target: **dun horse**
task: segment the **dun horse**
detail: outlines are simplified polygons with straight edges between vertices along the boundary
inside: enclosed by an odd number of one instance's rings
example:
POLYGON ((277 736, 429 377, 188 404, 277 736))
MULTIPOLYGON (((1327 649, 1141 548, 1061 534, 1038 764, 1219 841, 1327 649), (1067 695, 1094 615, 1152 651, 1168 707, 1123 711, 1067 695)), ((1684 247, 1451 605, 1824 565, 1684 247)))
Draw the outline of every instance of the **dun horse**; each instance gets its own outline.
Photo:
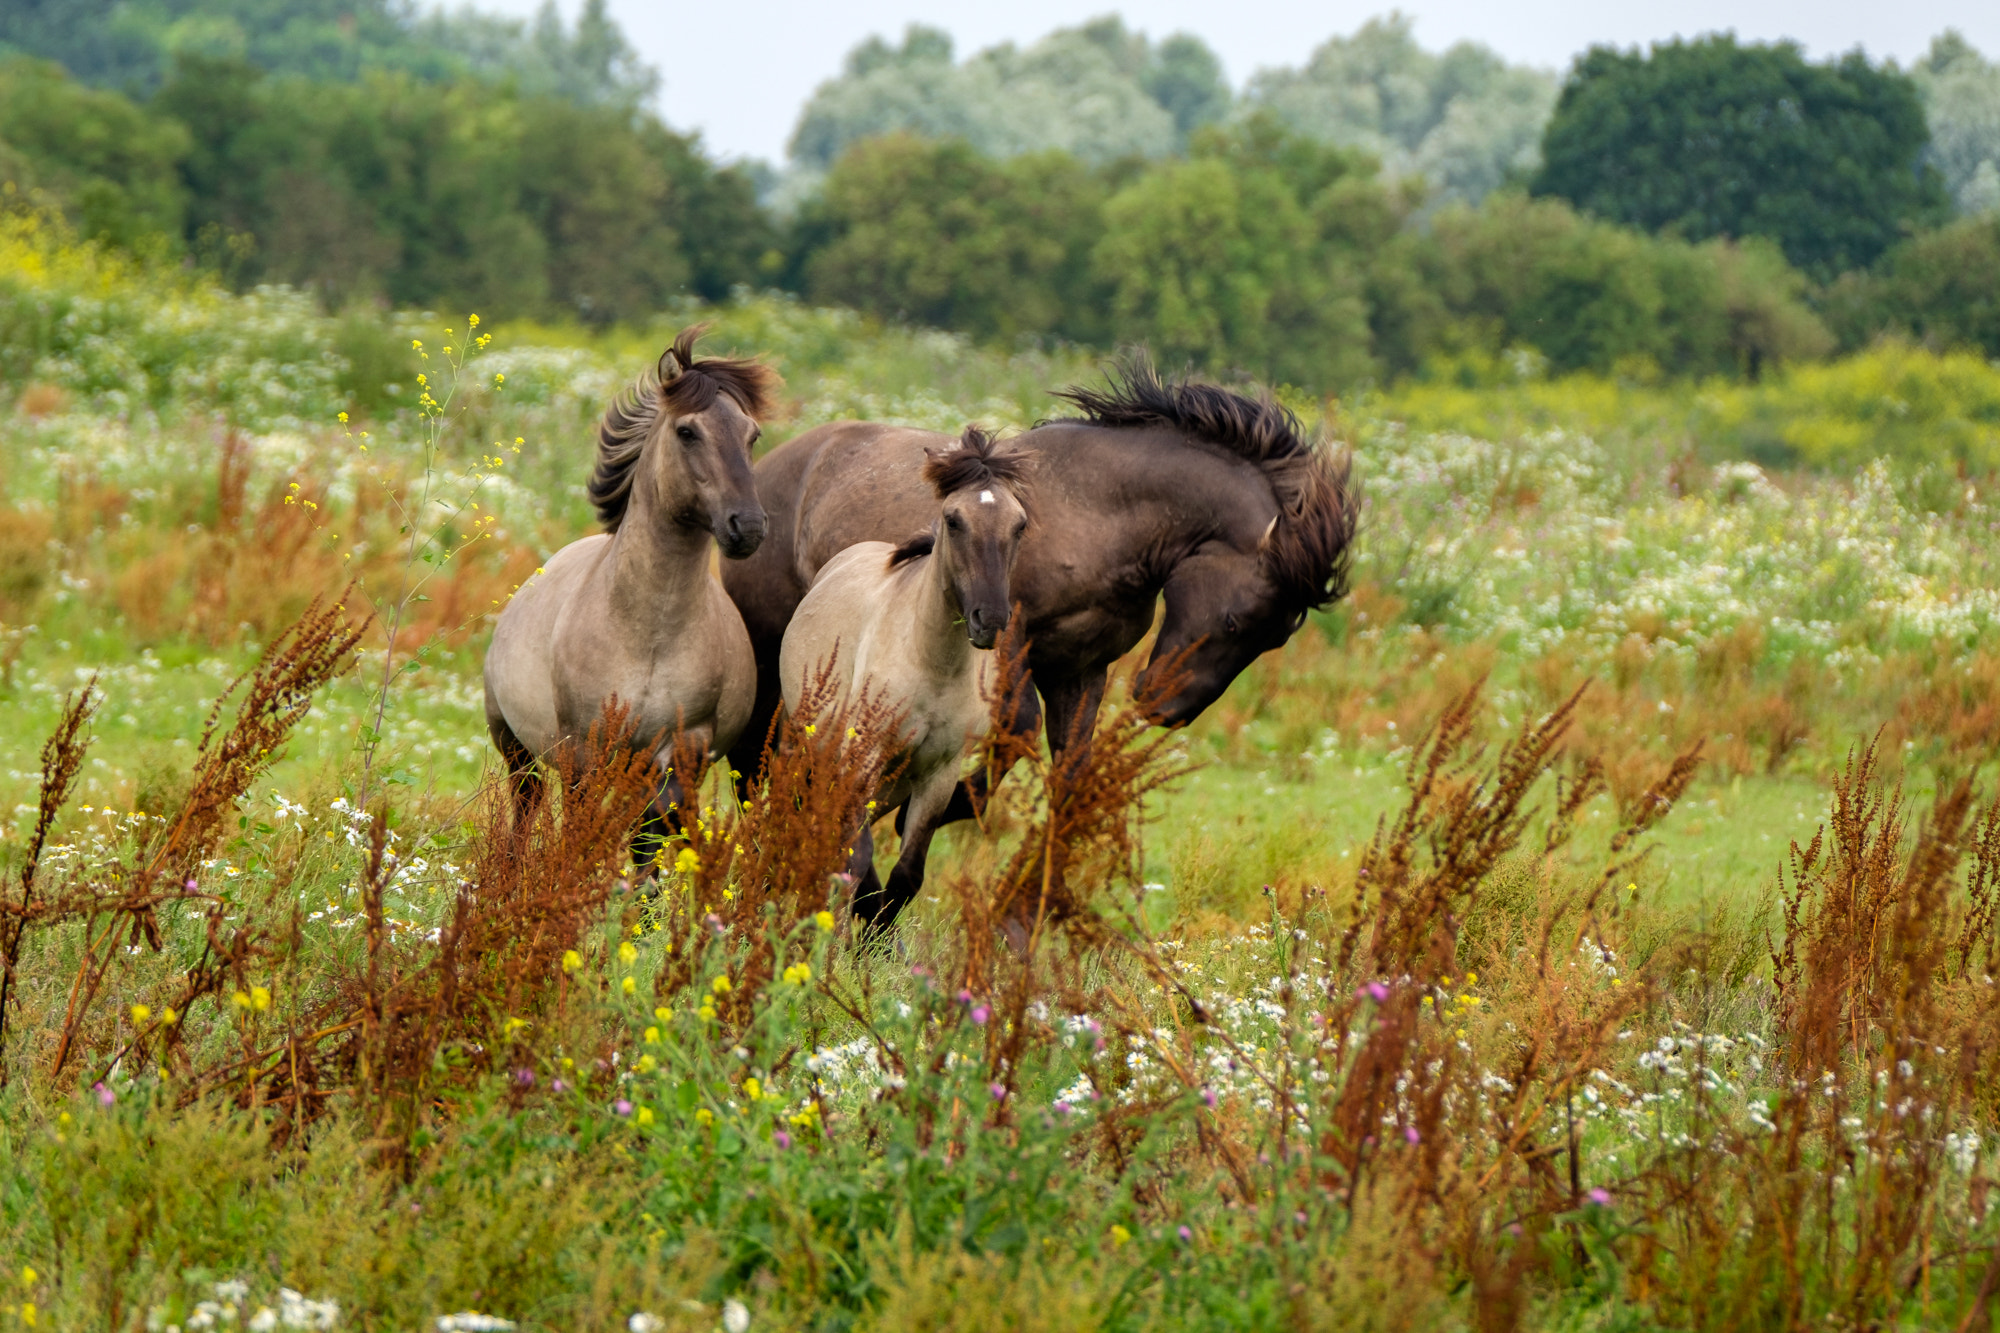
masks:
POLYGON ((749 455, 777 382, 774 372, 751 360, 694 358, 698 326, 682 331, 651 372, 607 410, 599 426, 596 463, 587 491, 605 531, 565 546, 516 594, 501 616, 485 660, 486 711, 490 732, 517 782, 517 808, 527 809, 541 794, 535 762, 585 738, 611 695, 631 710, 634 742, 651 751, 663 781, 634 852, 649 851, 680 792, 681 780, 669 770, 677 741, 698 753, 720 753, 736 741, 752 711, 755 674, 752 647, 740 617, 710 569, 714 546, 735 561, 754 555, 766 533, 766 516, 756 497, 749 455))
MULTIPOLYGON (((1022 546, 1012 585, 1030 643, 1028 668, 1042 702, 1050 744, 1059 750, 1093 724, 1110 664, 1145 636, 1162 592, 1166 613, 1140 688, 1163 685, 1162 664, 1172 664, 1177 690, 1157 700, 1157 721, 1174 726, 1190 723, 1256 657, 1285 643, 1311 610, 1342 596, 1356 515, 1345 455, 1309 445, 1290 411, 1207 384, 1166 380, 1137 358, 1103 390, 1071 388, 1060 395, 1081 410, 1081 418, 1046 422, 1009 443, 1032 459, 1036 478, 1036 522, 1022 546)), ((894 541, 930 520, 937 503, 920 476, 922 457, 949 437, 872 423, 842 422, 808 431, 759 460, 758 488, 773 513, 772 537, 755 557, 724 571, 724 583, 744 616, 760 665, 758 709, 733 760, 738 770, 755 772, 756 744, 779 703, 775 667, 786 628, 817 572, 849 544, 871 540, 894 541)))
POLYGON ((968 427, 955 448, 930 448, 921 473, 936 493, 935 517, 926 532, 898 546, 869 540, 848 546, 821 568, 783 635, 779 673, 786 705, 795 710, 806 691, 828 671, 835 704, 860 696, 879 700, 904 718, 896 774, 875 797, 881 810, 907 805, 900 856, 882 891, 872 875, 872 835, 865 827, 858 836, 854 865, 863 875, 853 910, 874 925, 886 925, 921 889, 928 846, 957 786, 963 756, 990 725, 989 687, 994 643, 1010 619, 1010 574, 1029 517, 1017 493, 1026 458, 996 446, 990 434, 968 427))

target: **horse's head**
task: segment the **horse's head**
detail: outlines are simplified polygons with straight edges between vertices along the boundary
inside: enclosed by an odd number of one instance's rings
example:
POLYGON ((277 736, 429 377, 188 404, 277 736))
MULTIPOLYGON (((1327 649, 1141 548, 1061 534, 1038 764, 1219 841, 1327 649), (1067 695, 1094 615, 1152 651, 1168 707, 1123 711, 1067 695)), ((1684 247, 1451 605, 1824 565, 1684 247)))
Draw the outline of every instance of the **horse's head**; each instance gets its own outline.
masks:
POLYGON ((709 530, 725 556, 738 560, 754 554, 767 531, 766 513, 756 497, 750 453, 761 432, 757 418, 768 414, 778 378, 767 366, 741 358, 694 358, 693 345, 706 326, 683 329, 659 360, 656 379, 642 382, 637 392, 615 403, 600 425, 597 466, 588 493, 608 531, 617 531, 637 483, 643 486, 655 513, 662 519, 709 530))
POLYGON ((923 473, 941 499, 941 512, 933 550, 953 588, 972 645, 990 649, 1009 622, 1012 610, 1011 573, 1029 517, 1020 495, 1027 464, 1026 455, 999 446, 991 434, 969 425, 955 448, 929 450, 923 473))
POLYGON ((1238 545, 1220 538, 1203 543, 1178 562, 1163 587, 1165 613, 1152 655, 1136 684, 1140 693, 1172 682, 1172 693, 1153 701, 1154 721, 1167 726, 1184 726, 1217 700, 1239 673, 1263 653, 1283 645, 1313 609, 1327 605, 1344 593, 1355 506, 1347 484, 1346 459, 1314 453, 1299 459, 1299 471, 1279 493, 1279 508, 1256 541, 1238 545))

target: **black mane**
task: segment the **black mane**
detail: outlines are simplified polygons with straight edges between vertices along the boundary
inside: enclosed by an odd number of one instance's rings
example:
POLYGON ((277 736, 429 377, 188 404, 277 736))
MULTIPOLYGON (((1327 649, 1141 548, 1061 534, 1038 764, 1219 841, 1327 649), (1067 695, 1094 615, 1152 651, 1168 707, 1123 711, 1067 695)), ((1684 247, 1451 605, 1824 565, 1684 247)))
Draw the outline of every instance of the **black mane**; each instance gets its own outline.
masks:
POLYGON ((1053 394, 1078 407, 1088 423, 1112 427, 1165 426, 1225 448, 1250 461, 1262 463, 1293 458, 1313 452, 1294 413, 1267 397, 1254 398, 1214 385, 1182 378, 1165 379, 1146 356, 1133 354, 1122 359, 1108 375, 1104 390, 1074 385, 1053 394))
POLYGON ((1164 378, 1144 353, 1125 356, 1108 375, 1103 390, 1074 385, 1054 394, 1079 408, 1085 423, 1114 428, 1160 426, 1227 450, 1261 468, 1279 504, 1279 519, 1263 548, 1266 569, 1297 607, 1324 607, 1345 594, 1358 506, 1350 481, 1350 456, 1307 441, 1296 415, 1266 395, 1257 398, 1182 377, 1164 378))

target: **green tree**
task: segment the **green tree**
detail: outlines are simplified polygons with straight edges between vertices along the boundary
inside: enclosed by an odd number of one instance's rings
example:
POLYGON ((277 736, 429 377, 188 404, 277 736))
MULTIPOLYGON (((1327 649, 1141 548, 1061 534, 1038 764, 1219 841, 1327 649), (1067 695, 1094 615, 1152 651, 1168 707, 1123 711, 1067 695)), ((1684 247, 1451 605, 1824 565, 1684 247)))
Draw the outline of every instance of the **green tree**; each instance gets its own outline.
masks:
POLYGON ((994 337, 1053 332, 1077 333, 1094 308, 1083 285, 1088 253, 1101 227, 1102 185, 1084 166, 1065 154, 1047 152, 995 162, 960 140, 930 141, 903 134, 865 141, 846 153, 826 180, 823 192, 802 214, 797 231, 806 254, 802 270, 806 290, 817 300, 845 304, 874 313, 994 337))
POLYGON ((1916 84, 1895 69, 1872 66, 1858 52, 1831 64, 1809 64, 1795 45, 1741 46, 1731 36, 1655 45, 1648 55, 1596 47, 1576 62, 1543 139, 1543 164, 1532 185, 1534 194, 1564 198, 1596 216, 1653 231, 1671 230, 1686 238, 1765 236, 1777 242, 1792 263, 1822 278, 1872 262, 1910 227, 1937 220, 1945 204, 1939 177, 1921 161, 1928 137, 1916 84))
POLYGON ((1955 31, 1949 30, 1935 39, 1928 53, 1911 71, 1924 97, 1931 138, 1927 159, 1939 170, 1961 213, 2000 212, 2000 65, 1986 59, 1955 31))
POLYGON ((1115 338, 1146 342, 1159 357, 1317 388, 1350 384, 1373 372, 1364 290, 1367 255, 1393 232, 1400 217, 1366 157, 1285 134, 1275 121, 1261 118, 1230 132, 1198 135, 1190 160, 1153 165, 1112 196, 1105 206, 1105 233, 1092 258, 1098 280, 1109 293, 1115 338))
POLYGON ((1437 202, 1475 202, 1510 179, 1533 170, 1539 160, 1539 142, 1556 94, 1555 80, 1544 72, 1507 64, 1486 47, 1461 42, 1440 55, 1419 48, 1406 16, 1369 20, 1354 34, 1325 41, 1301 68, 1266 70, 1253 78, 1245 96, 1246 105, 1272 115, 1299 134, 1375 154, 1392 176, 1424 178, 1437 202))
POLYGON ((599 322, 645 317, 683 290, 721 298, 737 283, 754 283, 776 236, 740 172, 719 172, 701 155, 698 143, 622 106, 529 95, 471 80, 441 85, 395 74, 372 74, 355 84, 326 84, 267 74, 245 63, 184 57, 153 103, 154 112, 187 129, 191 144, 181 168, 190 202, 188 234, 198 253, 228 257, 235 281, 282 281, 319 290, 333 305, 375 294, 404 305, 450 301, 599 322))
POLYGON ((1768 363, 1817 356, 1831 340, 1803 301, 1804 280, 1767 243, 1712 241, 1700 245, 1647 235, 1581 215, 1565 203, 1503 191, 1473 210, 1458 205, 1437 214, 1428 233, 1404 233, 1377 264, 1391 278, 1374 285, 1376 345, 1392 370, 1405 373, 1469 354, 1488 357, 1509 349, 1533 350, 1557 372, 1629 370, 1683 374, 1756 374, 1768 363))
POLYGON ((1858 348, 1886 333, 1909 338, 1938 350, 1976 348, 1989 357, 2000 357, 2000 210, 1960 219, 1948 226, 1913 236, 1893 249, 1870 272, 1845 275, 1824 300, 1844 346, 1858 348))
POLYGON ((1218 59, 1199 39, 1182 34, 1155 45, 1112 16, 1058 31, 1024 50, 1002 44, 955 63, 951 38, 942 31, 912 24, 899 47, 873 36, 850 53, 841 75, 820 85, 803 109, 789 147, 794 166, 807 173, 827 172, 849 146, 867 138, 903 131, 931 138, 960 138, 990 156, 1003 157, 1058 148, 1095 165, 1130 156, 1160 157, 1182 147, 1192 130, 1223 117, 1231 101, 1218 59))
POLYGON ((124 96, 79 86, 52 63, 15 57, 0 62, 0 174, 21 190, 42 190, 58 203, 82 236, 130 248, 157 236, 177 244, 181 231, 184 201, 176 166, 189 147, 188 137, 178 124, 153 118, 124 96))
POLYGON ((84 83, 145 95, 167 81, 177 59, 241 60, 268 72, 299 75, 319 81, 353 82, 373 72, 399 72, 442 83, 467 76, 512 84, 519 92, 560 97, 584 104, 638 107, 657 89, 658 75, 638 58, 600 0, 586 0, 574 27, 566 27, 548 0, 532 22, 483 14, 468 8, 427 12, 401 0, 5 0, 0 5, 0 48, 58 61, 84 83))

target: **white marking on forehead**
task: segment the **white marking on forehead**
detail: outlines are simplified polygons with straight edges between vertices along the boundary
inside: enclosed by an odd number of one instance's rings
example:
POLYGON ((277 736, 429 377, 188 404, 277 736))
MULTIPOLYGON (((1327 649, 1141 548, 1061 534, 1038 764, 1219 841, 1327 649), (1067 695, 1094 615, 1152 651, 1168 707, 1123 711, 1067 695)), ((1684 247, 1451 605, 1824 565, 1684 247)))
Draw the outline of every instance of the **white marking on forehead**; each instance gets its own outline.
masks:
POLYGON ((996 503, 993 492, 989 489, 983 490, 979 493, 979 501, 983 504, 992 504, 996 503))

